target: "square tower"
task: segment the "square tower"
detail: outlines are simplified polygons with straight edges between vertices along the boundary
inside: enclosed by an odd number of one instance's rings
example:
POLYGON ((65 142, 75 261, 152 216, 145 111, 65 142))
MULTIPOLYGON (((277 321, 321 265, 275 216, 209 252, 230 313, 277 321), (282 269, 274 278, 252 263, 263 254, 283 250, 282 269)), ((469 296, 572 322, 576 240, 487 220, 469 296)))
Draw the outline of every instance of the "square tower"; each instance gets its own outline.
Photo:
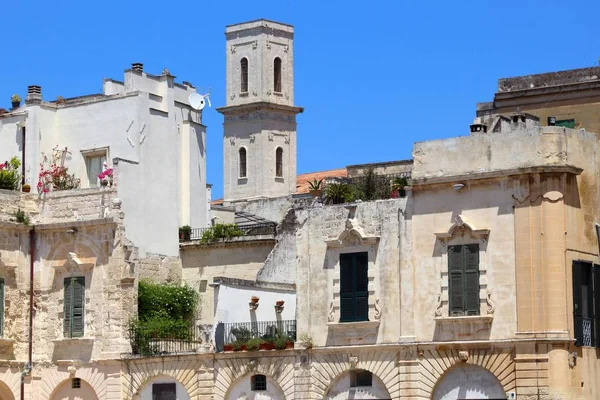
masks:
POLYGON ((286 196, 296 191, 296 115, 304 109, 294 106, 293 57, 293 26, 265 20, 256 20, 226 27, 226 106, 218 109, 224 116, 224 201, 233 201, 253 198, 286 196))

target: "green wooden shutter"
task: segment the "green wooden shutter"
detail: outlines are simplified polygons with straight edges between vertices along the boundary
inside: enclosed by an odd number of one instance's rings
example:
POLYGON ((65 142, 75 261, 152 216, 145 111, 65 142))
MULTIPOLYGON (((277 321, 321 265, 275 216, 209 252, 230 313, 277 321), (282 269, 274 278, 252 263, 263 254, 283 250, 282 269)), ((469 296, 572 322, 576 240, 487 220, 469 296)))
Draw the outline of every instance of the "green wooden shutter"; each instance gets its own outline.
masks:
POLYGON ((448 264, 449 284, 449 315, 464 315, 464 288, 463 265, 462 246, 458 245, 448 246, 448 258, 449 266, 448 264))
POLYGON ((64 307, 63 330, 63 334, 65 338, 71 337, 71 317, 72 309, 71 311, 72 297, 72 278, 64 278, 64 307))
POLYGON ((354 321, 355 316, 354 305, 354 272, 352 256, 351 254, 341 254, 340 257, 340 322, 349 322, 354 321))
POLYGON ((368 321, 368 253, 358 253, 352 258, 355 265, 355 317, 354 321, 368 321))
POLYGON ((595 346, 600 348, 600 265, 594 265, 593 271, 594 293, 594 309, 595 333, 595 346))
POLYGON ((479 270, 479 247, 476 243, 472 245, 463 246, 463 251, 465 270, 465 293, 464 297, 465 301, 465 313, 468 315, 480 315, 480 301, 479 270))
POLYGON ((583 346, 583 326, 582 315, 583 303, 581 285, 582 287, 582 264, 578 261, 573 261, 572 270, 572 279, 573 283, 572 287, 574 322, 574 334, 577 346, 583 346))
POLYGON ((72 318, 72 337, 82 337, 84 334, 84 315, 85 293, 85 277, 77 277, 73 279, 73 296, 72 311, 73 309, 72 318))
POLYGON ((4 337, 4 328, 5 300, 5 286, 4 279, 0 279, 0 299, 1 303, 0 312, 0 337, 4 337))

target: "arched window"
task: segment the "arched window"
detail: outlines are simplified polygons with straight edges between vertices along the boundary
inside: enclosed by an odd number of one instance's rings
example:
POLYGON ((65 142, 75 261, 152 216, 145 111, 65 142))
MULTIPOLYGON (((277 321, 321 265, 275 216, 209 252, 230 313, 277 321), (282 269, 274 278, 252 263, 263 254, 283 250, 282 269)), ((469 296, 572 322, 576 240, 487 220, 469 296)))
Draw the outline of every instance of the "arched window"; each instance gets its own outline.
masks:
POLYGON ((247 175, 246 162, 246 149, 242 147, 239 151, 239 177, 244 179, 247 175))
POLYGON ((244 57, 245 58, 242 58, 240 62, 241 80, 241 87, 240 91, 243 93, 247 93, 248 91, 248 59, 244 57))
POLYGON ((251 377, 251 390, 254 391, 266 391, 267 389, 267 380, 265 375, 255 375, 251 377))
POLYGON ((282 63, 280 58, 276 57, 274 60, 274 92, 278 92, 279 94, 282 90, 281 79, 281 69, 282 63))
POLYGON ((279 177, 283 177, 283 149, 279 146, 276 151, 276 176, 279 177))

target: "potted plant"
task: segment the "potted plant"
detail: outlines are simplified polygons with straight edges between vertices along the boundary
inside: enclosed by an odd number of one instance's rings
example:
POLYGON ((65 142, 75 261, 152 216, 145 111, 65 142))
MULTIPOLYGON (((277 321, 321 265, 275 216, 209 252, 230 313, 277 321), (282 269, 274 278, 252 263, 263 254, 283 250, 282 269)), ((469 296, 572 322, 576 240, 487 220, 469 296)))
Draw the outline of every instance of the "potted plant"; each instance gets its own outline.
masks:
POLYGON ((26 193, 29 193, 31 190, 31 186, 28 184, 24 184, 22 187, 22 191, 26 193))
POLYGON ((251 299, 251 300, 254 304, 258 303, 260 298, 256 296, 252 296, 251 299))
POLYGON ((287 336, 281 336, 277 337, 274 343, 277 350, 281 350, 286 349, 289 340, 287 336))
POLYGON ((321 197, 322 193, 322 184, 323 180, 322 179, 318 180, 314 179, 313 182, 309 182, 309 193, 315 198, 321 197))
POLYGON ((283 306, 285 302, 284 300, 278 300, 277 302, 276 300, 276 305, 279 307, 283 306))
POLYGON ((271 350, 275 349, 275 345, 274 344, 276 338, 277 337, 271 334, 266 334, 262 336, 262 342, 260 346, 261 351, 262 350, 271 350))
POLYGON ((259 349, 261 344, 262 344, 262 340, 259 338, 253 338, 249 340, 248 339, 247 346, 248 351, 255 351, 259 349))
POLYGON ((408 181, 406 177, 397 177, 399 178, 395 178, 392 182, 392 197, 406 197, 405 186, 408 186, 408 181))
POLYGON ((17 94, 13 94, 11 98, 12 108, 17 108, 19 107, 21 102, 21 97, 17 94))
POLYGON ((191 226, 187 225, 185 225, 179 228, 179 240, 182 241, 190 241, 191 235, 191 226))
POLYGON ((233 344, 224 344, 224 350, 225 352, 229 352, 234 350, 234 348, 233 344))
POLYGON ((63 104, 65 101, 64 97, 59 95, 58 97, 57 95, 56 102, 58 104, 63 104))

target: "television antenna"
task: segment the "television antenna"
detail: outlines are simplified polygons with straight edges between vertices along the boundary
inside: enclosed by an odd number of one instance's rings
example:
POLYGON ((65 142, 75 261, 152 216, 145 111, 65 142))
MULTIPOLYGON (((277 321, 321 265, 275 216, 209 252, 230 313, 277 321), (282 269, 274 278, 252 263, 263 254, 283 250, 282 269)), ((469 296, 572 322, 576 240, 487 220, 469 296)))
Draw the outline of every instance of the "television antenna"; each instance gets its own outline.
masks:
POLYGON ((209 107, 212 107, 210 100, 210 93, 203 95, 196 93, 191 93, 188 98, 188 101, 191 107, 196 110, 203 110, 207 102, 209 107))

